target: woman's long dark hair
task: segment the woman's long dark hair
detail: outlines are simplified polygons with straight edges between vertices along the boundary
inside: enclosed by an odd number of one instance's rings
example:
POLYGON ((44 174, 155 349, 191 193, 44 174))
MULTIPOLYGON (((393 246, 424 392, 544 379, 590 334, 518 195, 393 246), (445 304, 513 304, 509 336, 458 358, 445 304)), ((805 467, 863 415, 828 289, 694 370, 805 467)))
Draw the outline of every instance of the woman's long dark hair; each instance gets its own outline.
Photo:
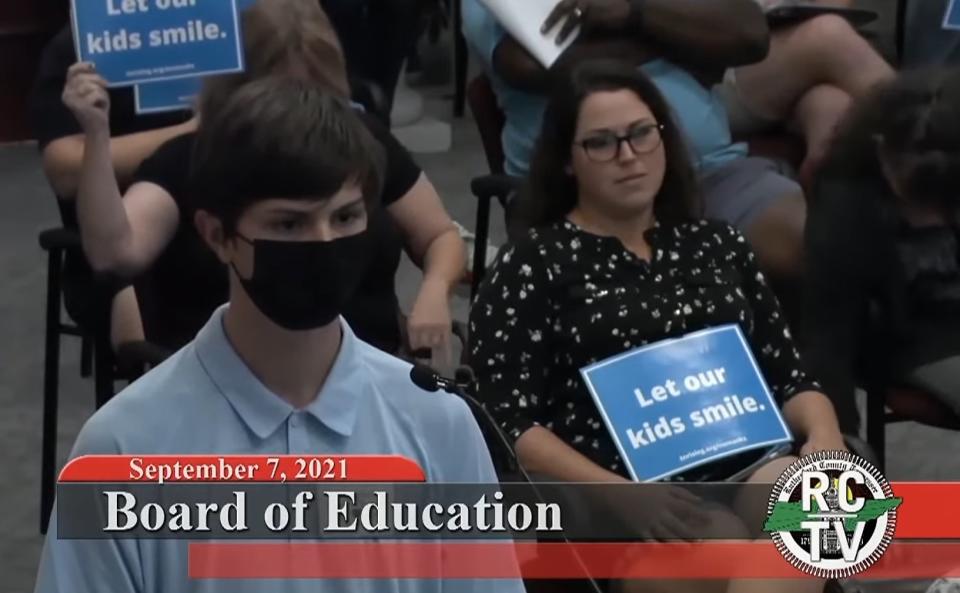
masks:
POLYGON ((595 92, 631 90, 649 107, 657 122, 663 125, 661 132, 666 159, 666 170, 662 186, 655 199, 654 214, 659 221, 673 223, 694 219, 701 215, 700 194, 689 151, 667 103, 655 85, 635 65, 613 60, 593 60, 583 62, 572 70, 569 80, 557 85, 545 113, 541 133, 535 148, 525 189, 521 196, 518 215, 527 227, 537 227, 561 220, 575 207, 578 197, 577 180, 567 172, 571 159, 575 133, 582 104, 587 97, 595 92))
MULTIPOLYGON (((881 84, 859 102, 842 121, 819 178, 823 180, 841 179, 884 184, 889 189, 878 153, 879 142, 903 160, 911 191, 923 197, 951 196, 956 200, 960 194, 960 69, 946 69, 936 68, 901 73, 895 80, 881 84)), ((893 194, 891 189, 885 196, 890 199, 893 194)))

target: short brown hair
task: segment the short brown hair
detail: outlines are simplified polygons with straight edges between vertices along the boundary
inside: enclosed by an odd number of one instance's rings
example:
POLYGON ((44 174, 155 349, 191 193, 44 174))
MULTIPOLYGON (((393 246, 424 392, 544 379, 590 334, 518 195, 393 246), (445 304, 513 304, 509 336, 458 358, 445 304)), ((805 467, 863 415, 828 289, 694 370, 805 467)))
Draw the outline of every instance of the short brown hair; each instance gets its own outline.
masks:
POLYGON ((345 59, 339 39, 328 17, 320 5, 320 0, 257 0, 242 12, 243 49, 245 56, 245 68, 243 72, 210 77, 204 81, 199 103, 201 113, 212 113, 234 90, 251 81, 268 76, 287 76, 309 80, 331 93, 348 99, 351 94, 345 59))
POLYGON ((331 197, 349 182, 356 182, 362 189, 369 212, 376 208, 381 190, 385 157, 382 148, 347 101, 308 81, 278 77, 269 77, 248 83, 231 94, 214 114, 204 116, 195 141, 190 174, 190 192, 194 205, 220 218, 227 232, 232 233, 239 218, 251 204, 269 198, 322 199, 331 197))

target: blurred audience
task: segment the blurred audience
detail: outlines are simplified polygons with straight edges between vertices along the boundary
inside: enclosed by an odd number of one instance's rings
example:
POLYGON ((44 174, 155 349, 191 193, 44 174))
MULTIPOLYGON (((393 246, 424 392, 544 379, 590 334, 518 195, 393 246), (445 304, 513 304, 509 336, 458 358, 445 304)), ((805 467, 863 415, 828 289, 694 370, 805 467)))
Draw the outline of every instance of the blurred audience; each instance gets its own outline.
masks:
POLYGON ((584 58, 617 56, 639 66, 661 90, 675 115, 683 138, 693 154, 695 168, 704 190, 704 214, 730 223, 744 233, 757 253, 763 269, 775 279, 793 282, 798 277, 802 255, 802 233, 805 216, 805 200, 799 183, 781 174, 773 161, 748 156, 747 144, 733 142, 725 107, 716 85, 727 69, 759 62, 767 56, 769 31, 761 8, 752 0, 731 0, 724 2, 703 2, 699 0, 646 0, 638 3, 619 0, 562 0, 547 24, 562 28, 580 27, 580 37, 549 70, 542 67, 520 44, 509 35, 479 0, 463 1, 464 33, 485 66, 507 120, 503 136, 507 173, 523 177, 528 171, 528 162, 542 122, 544 107, 556 80, 561 80, 572 65, 584 58))
POLYGON ((388 111, 392 108, 395 94, 404 63, 415 47, 420 30, 420 17, 426 3, 441 0, 318 0, 329 17, 341 41, 346 59, 348 71, 352 79, 360 79, 374 83, 383 94, 388 111))
MULTIPOLYGON (((87 157, 81 178, 78 208, 84 248, 94 269, 128 278, 137 277, 147 340, 175 349, 191 340, 215 307, 227 300, 228 277, 217 259, 203 246, 194 228, 195 200, 188 183, 189 161, 195 134, 183 135, 165 144, 139 168, 129 189, 124 195, 114 179, 107 146, 109 105, 103 80, 84 63, 73 67, 64 98, 87 128, 87 157)), ((361 114, 363 121, 387 152, 387 170, 380 201, 384 208, 370 213, 369 229, 376 238, 373 257, 361 287, 348 306, 346 316, 361 338, 391 353, 430 349, 440 358, 449 358, 451 320, 448 294, 464 275, 465 253, 463 243, 434 188, 407 152, 373 116, 361 114), (395 278, 403 246, 425 273, 420 290, 405 327, 398 322, 399 306, 395 290, 395 278)), ((198 117, 215 112, 239 85, 275 73, 311 80, 334 94, 347 99, 350 91, 338 38, 315 0, 259 0, 243 13, 243 28, 247 67, 244 73, 213 77, 204 82, 198 117)), ((302 223, 297 215, 277 219, 276 225, 292 227, 302 223)))
POLYGON ((869 95, 844 122, 817 185, 808 225, 805 323, 803 337, 807 359, 832 398, 844 431, 856 431, 858 422, 854 390, 866 380, 883 384, 899 383, 922 388, 960 414, 960 177, 960 71, 954 69, 908 72, 869 95))
MULTIPOLYGON (((799 172, 799 178, 807 185, 825 156, 836 126, 854 98, 861 96, 876 84, 891 77, 894 71, 864 38, 841 15, 823 14, 798 23, 772 29, 769 55, 761 62, 728 70, 721 88, 734 135, 741 136, 769 131, 784 123, 806 141, 806 155, 799 172)), ((850 7, 852 0, 821 0, 816 3, 827 6, 850 7)), ((765 10, 781 0, 757 0, 765 10)))

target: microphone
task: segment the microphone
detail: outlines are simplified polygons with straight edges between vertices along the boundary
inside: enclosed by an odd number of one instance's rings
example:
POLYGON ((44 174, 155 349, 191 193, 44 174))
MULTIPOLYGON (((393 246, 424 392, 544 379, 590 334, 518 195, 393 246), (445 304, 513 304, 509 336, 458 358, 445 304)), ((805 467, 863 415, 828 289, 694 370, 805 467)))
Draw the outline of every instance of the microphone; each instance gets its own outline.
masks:
MULTIPOLYGON (((411 369, 410 379, 419 388, 431 392, 442 390, 463 399, 474 412, 475 416, 479 414, 488 428, 493 432, 524 480, 529 486, 540 503, 546 504, 546 500, 520 461, 511 440, 483 404, 469 393, 469 388, 474 384, 474 376, 471 368, 463 366, 457 369, 455 373, 456 379, 451 379, 441 376, 428 366, 417 364, 411 369)), ((589 571, 563 530, 561 536, 570 549, 589 583, 592 593, 604 593, 589 571)))
POLYGON ((507 453, 512 463, 521 473, 525 481, 533 485, 533 481, 521 464, 510 439, 503 431, 484 405, 471 395, 468 391, 474 380, 472 370, 468 367, 459 367, 456 372, 456 379, 451 379, 441 376, 428 366, 418 364, 413 366, 410 373, 410 377, 413 383, 423 390, 433 392, 441 390, 459 397, 465 401, 475 413, 480 415, 486 425, 496 436, 500 444, 507 453))

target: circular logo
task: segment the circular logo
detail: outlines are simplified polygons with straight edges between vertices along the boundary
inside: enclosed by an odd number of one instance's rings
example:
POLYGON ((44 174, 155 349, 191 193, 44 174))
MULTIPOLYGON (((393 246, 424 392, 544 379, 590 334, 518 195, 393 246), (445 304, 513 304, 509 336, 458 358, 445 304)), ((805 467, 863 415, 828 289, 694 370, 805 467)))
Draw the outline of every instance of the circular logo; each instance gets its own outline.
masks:
POLYGON ((806 573, 820 578, 831 579, 845 578, 862 571, 874 564, 886 550, 893 536, 896 520, 896 510, 902 499, 894 497, 889 483, 873 465, 856 455, 843 451, 822 451, 801 458, 789 466, 780 477, 772 490, 764 530, 770 534, 779 551, 792 565, 806 573))

